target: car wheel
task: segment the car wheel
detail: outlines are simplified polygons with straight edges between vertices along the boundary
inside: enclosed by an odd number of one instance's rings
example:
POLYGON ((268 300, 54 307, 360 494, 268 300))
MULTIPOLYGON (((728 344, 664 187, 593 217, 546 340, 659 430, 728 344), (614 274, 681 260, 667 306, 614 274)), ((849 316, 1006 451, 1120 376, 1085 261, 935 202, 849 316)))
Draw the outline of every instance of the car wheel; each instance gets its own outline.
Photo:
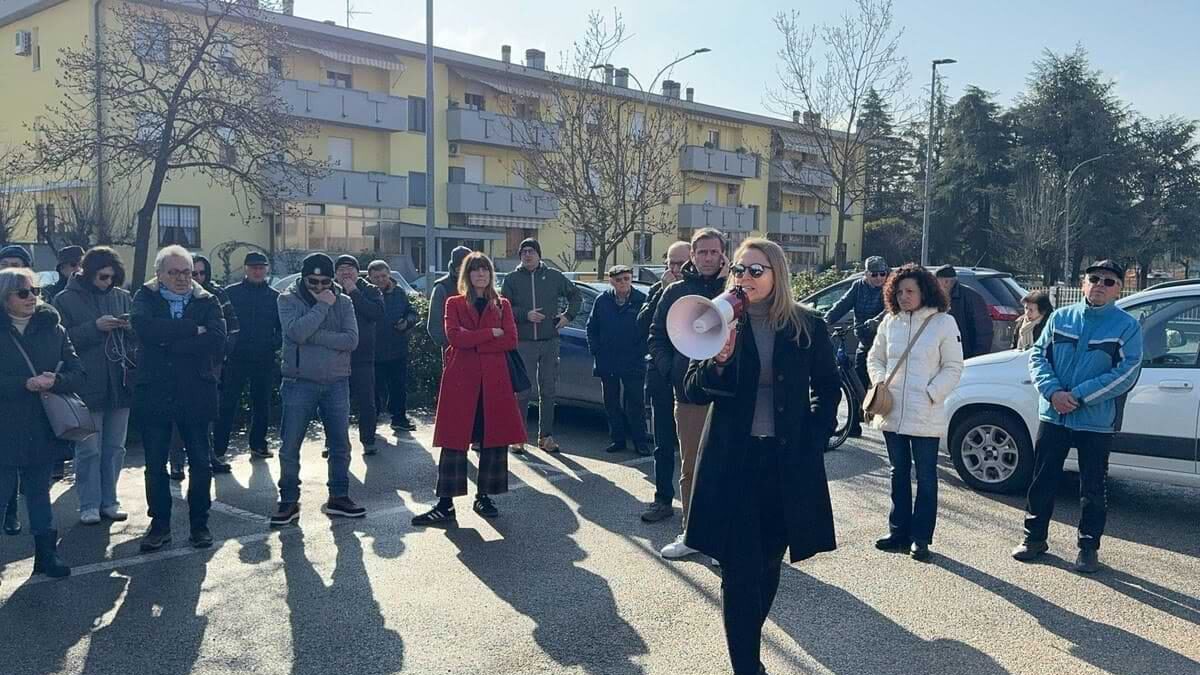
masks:
POLYGON ((953 427, 949 441, 949 450, 955 467, 962 480, 975 489, 988 492, 1017 493, 1027 489, 1033 470, 1033 447, 1027 430, 1021 419, 1013 413, 997 410, 985 410, 969 414, 953 427))

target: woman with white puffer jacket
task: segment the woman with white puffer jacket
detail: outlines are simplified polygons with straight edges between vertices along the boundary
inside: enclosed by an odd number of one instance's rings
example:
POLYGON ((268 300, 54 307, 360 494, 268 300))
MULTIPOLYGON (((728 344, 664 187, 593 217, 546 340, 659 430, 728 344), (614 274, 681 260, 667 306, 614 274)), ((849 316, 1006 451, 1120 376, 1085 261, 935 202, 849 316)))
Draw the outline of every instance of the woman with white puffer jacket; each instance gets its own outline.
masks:
POLYGON ((877 336, 868 356, 868 371, 872 382, 885 383, 892 402, 890 412, 875 419, 875 426, 883 431, 891 465, 891 487, 892 507, 889 517, 889 535, 875 542, 878 549, 888 551, 907 551, 918 561, 928 560, 937 511, 937 460, 939 440, 946 426, 943 402, 959 381, 963 366, 961 337, 955 321, 948 312, 949 301, 930 272, 917 264, 907 264, 890 276, 883 292, 887 314, 880 325, 877 336), (914 506, 910 474, 915 463, 918 487, 914 506))

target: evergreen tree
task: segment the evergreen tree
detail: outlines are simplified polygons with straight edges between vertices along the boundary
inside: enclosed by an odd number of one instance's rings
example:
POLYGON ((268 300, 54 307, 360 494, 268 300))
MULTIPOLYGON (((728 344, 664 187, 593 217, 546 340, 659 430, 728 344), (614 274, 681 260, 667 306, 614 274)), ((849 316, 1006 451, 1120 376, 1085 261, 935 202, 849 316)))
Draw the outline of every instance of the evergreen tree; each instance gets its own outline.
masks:
POLYGON ((872 134, 877 140, 866 148, 865 154, 867 166, 865 177, 864 212, 864 222, 872 222, 888 218, 909 219, 912 214, 912 188, 914 156, 910 144, 896 132, 892 115, 885 102, 875 90, 870 89, 865 99, 859 125, 872 130, 872 134))

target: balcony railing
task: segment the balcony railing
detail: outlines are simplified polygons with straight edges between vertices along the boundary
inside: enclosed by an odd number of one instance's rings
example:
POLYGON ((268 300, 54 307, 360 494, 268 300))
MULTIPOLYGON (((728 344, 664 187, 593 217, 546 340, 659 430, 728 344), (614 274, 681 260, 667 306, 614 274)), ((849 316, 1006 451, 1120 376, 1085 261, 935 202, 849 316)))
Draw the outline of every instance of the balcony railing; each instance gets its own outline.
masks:
POLYGON ((556 146, 559 131, 556 126, 538 121, 516 118, 495 113, 467 108, 452 108, 447 111, 447 139, 452 142, 466 142, 516 148, 532 147, 544 150, 551 150, 556 146))
POLYGON ((304 189, 294 191, 285 197, 313 202, 343 204, 365 207, 394 208, 404 208, 408 207, 407 178, 378 172, 359 172, 335 170, 324 178, 309 181, 304 189))
POLYGON ((447 212, 457 214, 487 215, 545 219, 552 219, 558 216, 558 201, 549 193, 539 190, 482 184, 458 183, 449 183, 447 187, 447 212))
POLYGON ((712 227, 727 232, 752 232, 755 228, 755 209, 739 207, 724 207, 707 204, 680 204, 678 213, 679 227, 684 228, 693 228, 712 227))
POLYGON ((702 146, 688 145, 681 150, 680 166, 683 171, 689 171, 740 178, 753 178, 758 176, 758 156, 753 154, 706 148, 702 146))
POLYGON ((827 214, 806 214, 794 212, 768 211, 767 216, 767 233, 810 235, 821 235, 828 236, 831 232, 831 217, 827 214))
POLYGON ((832 188, 834 183, 832 175, 828 171, 809 164, 794 165, 790 160, 782 159, 777 159, 771 162, 769 177, 770 181, 787 184, 812 186, 819 188, 832 188))
POLYGON ((408 99, 387 94, 335 87, 312 81, 280 80, 279 93, 294 115, 315 120, 351 126, 396 132, 405 131, 408 127, 408 99))

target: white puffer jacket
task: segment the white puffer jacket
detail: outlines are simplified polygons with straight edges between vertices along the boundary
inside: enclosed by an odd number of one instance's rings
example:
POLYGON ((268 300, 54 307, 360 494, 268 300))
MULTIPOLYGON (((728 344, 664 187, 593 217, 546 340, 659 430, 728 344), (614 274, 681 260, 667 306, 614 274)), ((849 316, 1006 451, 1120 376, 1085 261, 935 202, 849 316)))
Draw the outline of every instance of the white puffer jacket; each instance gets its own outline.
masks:
POLYGON ((924 307, 916 311, 889 314, 883 319, 868 357, 868 372, 872 382, 883 382, 895 369, 902 354, 927 317, 935 314, 888 387, 893 400, 892 411, 886 416, 876 418, 875 426, 884 431, 919 437, 940 437, 947 429, 943 402, 958 383, 963 369, 963 357, 961 339, 955 320, 947 313, 938 313, 935 308, 924 307))

